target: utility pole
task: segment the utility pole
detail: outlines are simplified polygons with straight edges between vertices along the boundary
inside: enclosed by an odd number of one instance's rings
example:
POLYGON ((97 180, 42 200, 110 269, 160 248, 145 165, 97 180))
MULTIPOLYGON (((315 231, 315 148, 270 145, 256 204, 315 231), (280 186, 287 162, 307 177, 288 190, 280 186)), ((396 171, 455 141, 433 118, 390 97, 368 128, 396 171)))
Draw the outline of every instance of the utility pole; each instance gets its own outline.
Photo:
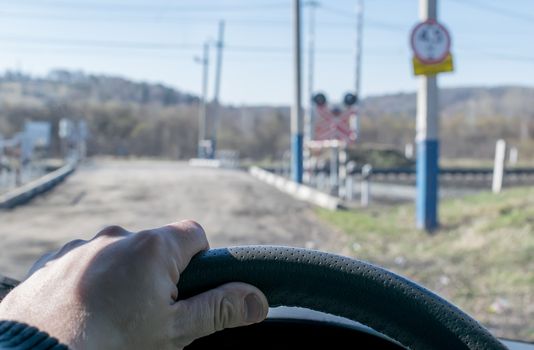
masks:
POLYGON ((362 54, 363 27, 364 0, 358 0, 358 3, 356 11, 357 12, 356 35, 355 62, 355 95, 357 98, 356 105, 355 105, 357 113, 356 120, 356 135, 359 136, 360 132, 360 123, 359 102, 361 98, 361 76, 362 54))
POLYGON ((315 15, 316 9, 320 3, 314 0, 310 0, 304 4, 309 7, 308 39, 308 77, 307 112, 305 116, 305 127, 304 131, 305 141, 309 141, 313 139, 313 133, 314 111, 312 97, 313 99, 314 85, 314 72, 315 50, 315 15))
MULTIPOLYGON (((438 110, 438 94, 437 75, 426 75, 419 77, 418 83, 416 129, 417 157, 416 173, 417 191, 416 203, 417 227, 430 232, 438 226, 438 210, 439 156, 439 133, 438 110)), ((437 0, 419 0, 419 13, 421 21, 432 20, 437 20, 437 0)))
POLYGON ((199 109, 198 141, 198 158, 204 158, 205 154, 203 147, 203 141, 205 140, 207 132, 207 105, 206 107, 207 99, 208 80, 209 66, 209 43, 205 42, 203 46, 203 54, 202 58, 198 57, 195 57, 195 62, 202 64, 202 82, 201 95, 202 93, 199 109))
POLYGON ((293 50, 294 68, 294 96, 293 107, 291 113, 291 139, 292 161, 292 178, 295 183, 302 183, 303 167, 303 126, 301 92, 301 31, 300 0, 293 0, 293 50))
POLYGON ((217 147, 217 133, 219 128, 220 122, 220 106, 219 102, 220 90, 222 67, 222 59, 224 44, 224 35, 225 23, 222 19, 219 23, 218 39, 216 44, 217 52, 216 68, 214 92, 213 109, 213 125, 211 138, 212 142, 213 156, 214 158, 217 147))

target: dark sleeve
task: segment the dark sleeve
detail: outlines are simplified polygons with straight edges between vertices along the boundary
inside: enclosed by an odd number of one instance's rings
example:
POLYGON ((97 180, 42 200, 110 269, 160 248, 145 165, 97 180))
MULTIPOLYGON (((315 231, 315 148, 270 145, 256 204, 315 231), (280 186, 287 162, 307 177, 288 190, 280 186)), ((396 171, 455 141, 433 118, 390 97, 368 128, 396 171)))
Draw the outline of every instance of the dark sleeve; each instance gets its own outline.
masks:
POLYGON ((40 331, 36 328, 23 323, 19 323, 14 321, 0 321, 0 350, 8 349, 11 350, 68 350, 68 347, 60 343, 57 339, 50 336, 47 333, 40 331))

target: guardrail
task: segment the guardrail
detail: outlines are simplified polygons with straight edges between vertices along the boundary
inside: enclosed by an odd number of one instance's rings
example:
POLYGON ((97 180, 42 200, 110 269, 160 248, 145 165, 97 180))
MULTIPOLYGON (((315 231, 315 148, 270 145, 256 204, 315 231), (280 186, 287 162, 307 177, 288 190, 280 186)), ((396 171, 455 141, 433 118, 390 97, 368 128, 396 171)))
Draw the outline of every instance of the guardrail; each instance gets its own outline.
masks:
POLYGON ((75 164, 67 164, 60 168, 37 179, 27 183, 0 196, 0 209, 10 209, 14 207, 28 202, 36 196, 45 192, 56 186, 57 184, 61 182, 75 170, 75 164))
MULTIPOLYGON (((468 168, 451 167, 447 168, 439 168, 439 174, 444 176, 479 175, 493 175, 493 168, 468 168)), ((373 168, 373 175, 415 175, 417 169, 413 168, 373 168)), ((534 168, 510 168, 504 170, 506 175, 534 175, 534 168)), ((361 174, 362 168, 355 168, 349 174, 354 175, 361 174)))

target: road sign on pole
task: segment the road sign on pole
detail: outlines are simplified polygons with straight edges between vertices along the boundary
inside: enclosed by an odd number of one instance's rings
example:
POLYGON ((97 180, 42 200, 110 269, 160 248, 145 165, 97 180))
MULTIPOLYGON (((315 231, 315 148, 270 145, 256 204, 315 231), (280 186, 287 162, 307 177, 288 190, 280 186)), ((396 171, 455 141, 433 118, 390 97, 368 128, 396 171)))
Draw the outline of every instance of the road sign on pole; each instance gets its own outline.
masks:
POLYGON ((435 18, 430 18, 417 24, 412 31, 410 42, 414 55, 412 61, 415 75, 432 75, 443 72, 448 72, 453 71, 453 60, 450 52, 451 42, 450 36, 446 28, 441 24, 437 22, 435 18))
POLYGON ((416 217, 417 227, 430 232, 438 227, 438 198, 439 176, 439 122, 437 73, 452 70, 452 59, 450 70, 442 69, 448 67, 440 67, 450 56, 450 36, 444 27, 437 22, 437 0, 420 0, 420 17, 422 22, 415 27, 411 36, 411 42, 414 53, 414 70, 417 74, 418 70, 415 63, 420 64, 428 68, 419 79, 419 87, 417 97, 416 137, 417 148, 416 171, 416 184, 417 188, 416 207, 416 217))

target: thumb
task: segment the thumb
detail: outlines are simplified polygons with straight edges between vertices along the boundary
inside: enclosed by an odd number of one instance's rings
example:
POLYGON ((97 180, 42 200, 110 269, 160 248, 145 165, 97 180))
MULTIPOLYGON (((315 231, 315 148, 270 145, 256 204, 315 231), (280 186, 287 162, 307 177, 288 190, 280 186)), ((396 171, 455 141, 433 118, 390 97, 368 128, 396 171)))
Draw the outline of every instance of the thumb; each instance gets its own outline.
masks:
POLYGON ((185 346, 196 339, 213 333, 222 329, 248 325, 262 321, 266 318, 268 310, 268 302, 264 294, 257 288, 249 284, 238 282, 233 282, 218 287, 188 299, 182 300, 174 304, 175 308, 176 323, 175 328, 176 334, 175 343, 185 346))

